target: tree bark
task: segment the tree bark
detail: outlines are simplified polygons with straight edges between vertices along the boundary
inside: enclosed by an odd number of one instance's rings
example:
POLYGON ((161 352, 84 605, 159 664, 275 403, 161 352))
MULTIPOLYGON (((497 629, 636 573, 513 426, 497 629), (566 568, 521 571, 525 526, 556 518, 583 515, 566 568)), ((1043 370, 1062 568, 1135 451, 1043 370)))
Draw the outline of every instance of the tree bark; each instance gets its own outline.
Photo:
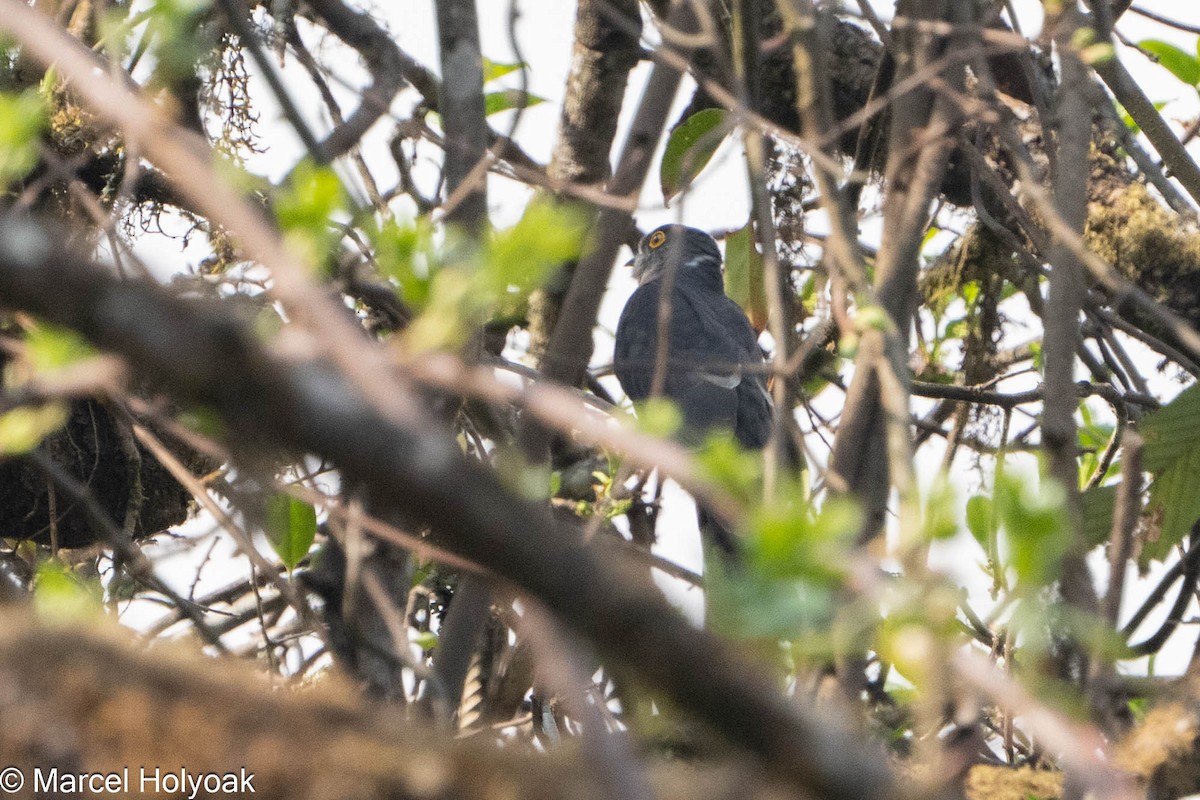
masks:
POLYGON ((446 133, 444 171, 449 209, 446 215, 447 222, 463 226, 477 235, 483 232, 487 223, 486 169, 483 163, 488 144, 488 130, 485 119, 485 103, 483 93, 483 65, 475 0, 437 0, 437 21, 443 78, 440 96, 440 107, 446 133))
MULTIPOLYGON (((885 185, 883 235, 875 269, 874 298, 887 313, 891 331, 864 330, 855 370, 831 457, 831 467, 848 491, 861 500, 867 515, 861 538, 868 539, 883 530, 889 493, 896 476, 890 467, 899 467, 897 453, 889 453, 889 425, 904 427, 904 437, 908 437, 908 419, 887 419, 908 402, 907 342, 916 300, 920 250, 932 200, 939 189, 954 142, 952 133, 959 114, 951 101, 937 94, 927 81, 898 97, 892 103, 885 185), (879 369, 891 369, 904 396, 885 403, 879 369)), ((908 25, 893 32, 896 64, 895 84, 924 71, 935 74, 935 63, 945 48, 945 40, 908 25)), ((913 20, 956 21, 955 12, 940 0, 917 0, 899 5, 901 14, 913 20)), ((961 77, 945 76, 952 85, 961 82, 961 77)))
MULTIPOLYGON (((559 136, 547 171, 551 180, 602 187, 611 174, 610 156, 629 75, 640 58, 641 18, 637 0, 581 0, 577 8, 573 57, 559 124, 559 136)), ((563 266, 550 285, 534 293, 530 300, 529 321, 531 353, 540 360, 545 353, 568 287, 575 273, 576 263, 563 266)))

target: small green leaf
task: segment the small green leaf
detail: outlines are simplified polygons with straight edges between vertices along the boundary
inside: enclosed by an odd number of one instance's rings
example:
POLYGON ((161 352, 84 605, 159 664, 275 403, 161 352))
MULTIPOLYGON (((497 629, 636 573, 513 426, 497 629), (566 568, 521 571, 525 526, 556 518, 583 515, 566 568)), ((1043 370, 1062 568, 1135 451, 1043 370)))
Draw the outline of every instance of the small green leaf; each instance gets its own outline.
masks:
POLYGON ((481 304, 481 298, 474 292, 471 276, 460 268, 445 268, 436 273, 429 285, 428 301, 422 312, 404 331, 405 344, 414 351, 429 351, 443 349, 452 349, 462 345, 470 334, 471 323, 481 304))
POLYGON ((545 98, 536 95, 525 93, 518 89, 507 89, 486 93, 485 98, 485 117, 504 111, 520 108, 529 108, 546 102, 545 98))
POLYGON ((1157 536, 1144 542, 1139 561, 1144 566, 1151 561, 1165 558, 1173 547, 1183 539, 1200 516, 1200 384, 1186 390, 1165 406, 1145 415, 1140 426, 1140 432, 1145 442, 1143 457, 1144 468, 1155 475, 1147 508, 1159 521, 1157 536))
POLYGON ((924 522, 924 534, 928 540, 951 539, 958 531, 958 524, 954 512, 956 501, 954 488, 944 475, 940 475, 931 488, 925 505, 924 522))
POLYGON ((576 206, 559 204, 540 198, 530 203, 519 221, 510 228, 496 232, 487 244, 484 252, 485 266, 479 273, 476 288, 488 295, 491 301, 499 301, 505 294, 522 294, 541 284, 552 270, 565 263, 578 259, 582 251, 589 221, 576 206))
POLYGON ((968 499, 966 506, 966 521, 968 529, 973 536, 984 549, 988 550, 990 539, 994 532, 994 506, 991 498, 984 495, 975 495, 968 499))
POLYGON ((895 327, 891 318, 882 306, 864 305, 857 310, 854 320, 856 329, 861 332, 865 332, 869 330, 877 330, 885 333, 894 330, 895 327))
POLYGON ((1030 342, 1031 361, 1034 367, 1040 372, 1044 370, 1044 358, 1042 345, 1040 341, 1030 342))
POLYGON ((51 372, 81 361, 94 355, 95 351, 83 338, 69 329, 41 323, 29 331, 25 341, 31 364, 36 372, 43 373, 51 372))
POLYGON ((1140 127, 1122 104, 1114 100, 1114 106, 1118 115, 1125 125, 1131 132, 1136 133, 1140 132, 1140 127))
POLYGON ((970 330, 968 322, 965 318, 956 318, 946 324, 944 337, 948 339, 962 339, 968 336, 970 330))
POLYGON ((925 247, 941 232, 941 228, 931 225, 925 233, 922 239, 920 250, 924 251, 925 247))
POLYGON ((682 414, 674 403, 664 398, 648 398, 637 405, 637 417, 638 427, 647 434, 661 438, 667 438, 673 435, 681 428, 683 421, 682 414))
POLYGON ((289 243, 301 251, 301 255, 316 265, 320 265, 330 256, 341 236, 330 228, 336 213, 344 209, 346 204, 345 192, 337 175, 331 168, 317 166, 307 159, 298 164, 289 176, 286 186, 278 192, 273 205, 276 217, 289 243))
POLYGON ((758 509, 752 518, 754 535, 750 541, 750 552, 755 569, 761 576, 775 580, 801 579, 818 584, 835 586, 842 580, 849 563, 849 553, 856 535, 861 528, 862 516, 859 507, 849 499, 837 498, 827 501, 815 515, 807 503, 775 502, 758 509))
POLYGON ((724 282, 726 294, 745 311, 754 329, 759 332, 766 327, 768 320, 768 311, 765 291, 763 258, 756 248, 752 225, 748 222, 744 227, 726 237, 724 282))
POLYGON ((520 449, 512 446, 498 446, 492 455, 496 471, 507 488, 515 494, 530 500, 546 500, 551 496, 552 482, 552 474, 547 464, 530 461, 520 449))
POLYGON ((508 63, 495 62, 485 57, 483 59, 483 80, 485 84, 521 69, 525 64, 519 61, 508 63))
POLYGON ((207 48, 203 39, 207 28, 200 23, 210 4, 209 0, 153 0, 150 6, 148 32, 153 40, 153 51, 156 56, 155 77, 158 82, 169 85, 182 78, 194 75, 196 63, 207 48))
POLYGON ((437 632, 428 631, 425 631, 414 634, 411 638, 411 643, 423 650, 433 650, 437 645, 439 638, 437 632))
POLYGON ((1191 55, 1174 45, 1164 41, 1151 39, 1139 42, 1138 46, 1156 56, 1160 65, 1164 67, 1180 80, 1191 86, 1195 86, 1200 83, 1200 58, 1191 55))
POLYGON ((1186 454, 1153 481, 1146 510, 1161 518, 1157 537, 1144 541, 1139 561, 1144 566, 1153 561, 1165 560, 1174 546, 1183 540, 1200 517, 1200 448, 1192 448, 1186 454))
POLYGON ((98 582, 85 581, 55 560, 47 560, 38 565, 34 581, 34 607, 40 617, 49 621, 68 622, 82 621, 97 617, 103 611, 103 589, 98 582))
POLYGON ((749 503, 761 493, 761 480, 763 464, 761 453, 745 451, 733 437, 732 431, 722 430, 710 434, 705 440, 696 458, 701 471, 706 477, 723 486, 726 490, 749 503))
POLYGON ((711 159, 730 130, 727 124, 728 112, 723 109, 704 109, 691 116, 670 132, 660 167, 660 182, 664 202, 668 202, 689 186, 711 159))
POLYGON ((1053 579, 1070 543, 1070 530, 1066 520, 1065 503, 1065 492, 1051 479, 1043 477, 1038 483, 1027 482, 1006 473, 999 482, 995 493, 999 516, 1009 544, 1009 563, 1017 573, 1019 585, 1029 588, 1044 586, 1053 579))
POLYGON ((43 406, 31 407, 19 407, 0 415, 0 454, 17 455, 30 452, 48 435, 61 428, 67 422, 68 412, 64 403, 51 403, 43 406))
POLYGON ((441 267, 433 246, 433 229, 425 220, 418 220, 415 224, 403 226, 393 220, 387 220, 376 229, 367 231, 374 248, 376 261, 383 273, 398 283, 400 296, 412 308, 420 310, 428 304, 432 279, 441 267))
POLYGON ((38 158, 39 136, 46 124, 47 114, 44 101, 37 90, 31 89, 20 93, 0 92, 0 188, 15 179, 21 178, 36 165, 38 158))
POLYGON ((1082 62, 1093 67, 1109 62, 1115 57, 1116 53, 1115 49, 1111 43, 1107 42, 1099 42, 1081 49, 1078 54, 1082 62))
POLYGON ((295 568, 306 556, 314 541, 317 527, 315 508, 310 505, 285 494, 275 494, 268 499, 266 506, 266 520, 265 531, 274 550, 289 571, 295 568))
POLYGON ((968 306, 973 306, 976 302, 979 296, 981 289, 979 282, 972 280, 965 283, 962 287, 962 297, 968 306))

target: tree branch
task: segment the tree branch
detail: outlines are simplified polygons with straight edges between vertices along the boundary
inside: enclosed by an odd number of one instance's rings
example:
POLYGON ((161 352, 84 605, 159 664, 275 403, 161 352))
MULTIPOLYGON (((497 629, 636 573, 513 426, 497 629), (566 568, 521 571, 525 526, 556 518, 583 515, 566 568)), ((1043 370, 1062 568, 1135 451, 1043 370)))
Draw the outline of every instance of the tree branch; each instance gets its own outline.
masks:
MULTIPOLYGON (((641 16, 636 0, 580 0, 576 13, 573 56, 559 123, 558 138, 547 171, 548 181, 601 188, 611 175, 610 157, 629 74, 640 58, 641 16)), ((564 266, 552 285, 535 292, 530 302, 530 352, 540 359, 546 352, 568 288, 578 266, 574 263, 564 266)))
POLYGON ((625 664, 676 703, 756 755, 779 777, 835 798, 889 797, 891 778, 883 760, 834 719, 781 697, 772 680, 748 665, 714 635, 694 629, 666 603, 641 570, 601 556, 581 543, 578 533, 555 522, 544 506, 511 496, 494 473, 462 454, 450 433, 420 416, 386 417, 374 409, 363 392, 320 361, 289 361, 264 349, 255 336, 219 310, 166 295, 158 286, 117 280, 54 246, 54 239, 30 221, 0 222, 0 294, 6 304, 73 327, 98 346, 120 352, 146 377, 173 392, 178 399, 211 407, 228 427, 235 458, 261 458, 266 452, 315 453, 338 467, 346 481, 363 487, 370 506, 431 528, 436 542, 468 559, 487 565, 499 576, 541 600, 566 624, 591 640, 605 657, 625 664))
POLYGON ((487 148, 488 140, 483 91, 483 67, 479 39, 479 29, 474 0, 438 0, 436 7, 443 80, 439 97, 446 132, 444 172, 446 181, 447 205, 446 221, 463 227, 478 237, 487 226, 486 170, 481 169, 487 148))
MULTIPOLYGON (((234 773, 244 767, 254 791, 235 794, 265 800, 344 800, 373 797, 401 800, 492 800, 498 793, 549 800, 610 800, 611 783, 596 778, 593 763, 569 752, 541 753, 493 747, 483 736, 460 741, 381 714, 342 682, 333 679, 299 691, 277 691, 247 664, 205 658, 178 644, 140 650, 127 632, 105 622, 41 624, 29 615, 9 610, 0 624, 0 673, 9 689, 0 700, 0 710, 8 720, 24 720, 23 725, 9 725, 0 741, 0 759, 21 769, 29 782, 34 766, 43 770, 109 772, 129 768, 129 794, 139 794, 139 764, 153 776, 155 767, 174 772, 184 767, 191 775, 234 773)), ((788 788, 733 758, 703 765, 655 764, 649 776, 660 800, 767 800, 791 794, 788 788)))
POLYGON ((388 33, 368 14, 354 10, 338 0, 310 0, 307 4, 332 32, 360 53, 372 76, 372 84, 364 90, 359 107, 320 144, 321 154, 331 161, 353 148, 366 132, 389 108, 393 98, 406 82, 410 83, 426 98, 437 96, 436 81, 427 70, 399 48, 388 33))
MULTIPOLYGON (((608 189, 610 194, 628 199, 626 208, 604 207, 599 213, 594 230, 593 247, 578 264, 566 294, 558 320, 551 335, 542 364, 543 373, 551 379, 572 386, 581 385, 593 350, 592 336, 600 303, 618 250, 625 242, 632 226, 632 213, 668 116, 682 73, 678 67, 657 63, 653 69, 628 135, 615 173, 608 189)), ((676 29, 689 31, 692 27, 692 13, 688 3, 677 3, 666 25, 676 29)))
MULTIPOLYGON (((893 482, 904 492, 911 467, 908 427, 907 341, 917 289, 919 253, 928 220, 930 204, 941 182, 954 141, 950 135, 959 114, 948 99, 939 97, 928 83, 920 85, 893 101, 885 182, 884 232, 876 264, 874 294, 889 316, 890 331, 866 330, 863 335, 853 379, 831 457, 831 469, 865 505, 866 519, 861 535, 868 539, 883 528, 888 495, 893 482)), ((938 60, 947 40, 909 25, 897 28, 893 35, 898 53, 895 81, 899 83, 938 60)), ((907 5, 909 20, 939 22, 952 12, 946 3, 930 0, 907 5)))

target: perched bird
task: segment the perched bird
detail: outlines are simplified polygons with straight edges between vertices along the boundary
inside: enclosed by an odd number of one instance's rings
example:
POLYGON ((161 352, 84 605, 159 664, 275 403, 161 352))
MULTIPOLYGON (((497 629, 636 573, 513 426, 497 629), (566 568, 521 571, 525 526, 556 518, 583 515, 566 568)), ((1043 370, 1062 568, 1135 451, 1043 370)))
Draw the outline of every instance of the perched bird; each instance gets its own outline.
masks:
MULTIPOLYGON (((720 429, 731 430, 742 447, 758 450, 766 445, 772 428, 773 407, 762 365, 763 357, 756 334, 742 309, 724 293, 720 252, 714 239, 703 231, 680 225, 664 225, 641 239, 631 266, 639 285, 625 306, 617 327, 614 357, 615 373, 626 394, 635 402, 651 396, 659 350, 659 312, 664 283, 671 285, 662 394, 676 404, 684 418, 680 440, 689 445, 699 444, 708 433, 720 429)), ((735 549, 732 536, 701 510, 701 526, 726 550, 735 549)))

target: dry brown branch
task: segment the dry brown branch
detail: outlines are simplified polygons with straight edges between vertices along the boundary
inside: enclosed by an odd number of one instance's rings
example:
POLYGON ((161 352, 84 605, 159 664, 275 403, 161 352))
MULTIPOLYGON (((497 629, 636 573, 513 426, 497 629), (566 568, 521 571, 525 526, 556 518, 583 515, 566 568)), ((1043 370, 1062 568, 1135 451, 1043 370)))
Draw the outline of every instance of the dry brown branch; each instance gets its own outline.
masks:
MULTIPOLYGON (((45 624, 9 610, 0 629, 0 676, 10 689, 0 701, 6 723, 0 737, 0 759, 24 772, 25 788, 11 797, 34 798, 33 768, 76 774, 130 770, 128 796, 175 797, 178 793, 142 791, 139 770, 250 775, 254 794, 242 790, 238 796, 285 800, 358 800, 365 797, 390 797, 399 800, 482 800, 500 795, 530 798, 587 800, 613 797, 585 760, 565 749, 552 756, 497 749, 480 739, 457 742, 370 705, 334 676, 315 686, 279 692, 248 666, 203 658, 185 646, 165 646, 148 653, 134 647, 128 634, 99 619, 89 624, 45 624)), ((746 764, 732 761, 712 766, 658 765, 650 778, 660 800, 766 800, 786 790, 761 778, 746 764)), ((200 797, 228 796, 201 792, 200 797)))

